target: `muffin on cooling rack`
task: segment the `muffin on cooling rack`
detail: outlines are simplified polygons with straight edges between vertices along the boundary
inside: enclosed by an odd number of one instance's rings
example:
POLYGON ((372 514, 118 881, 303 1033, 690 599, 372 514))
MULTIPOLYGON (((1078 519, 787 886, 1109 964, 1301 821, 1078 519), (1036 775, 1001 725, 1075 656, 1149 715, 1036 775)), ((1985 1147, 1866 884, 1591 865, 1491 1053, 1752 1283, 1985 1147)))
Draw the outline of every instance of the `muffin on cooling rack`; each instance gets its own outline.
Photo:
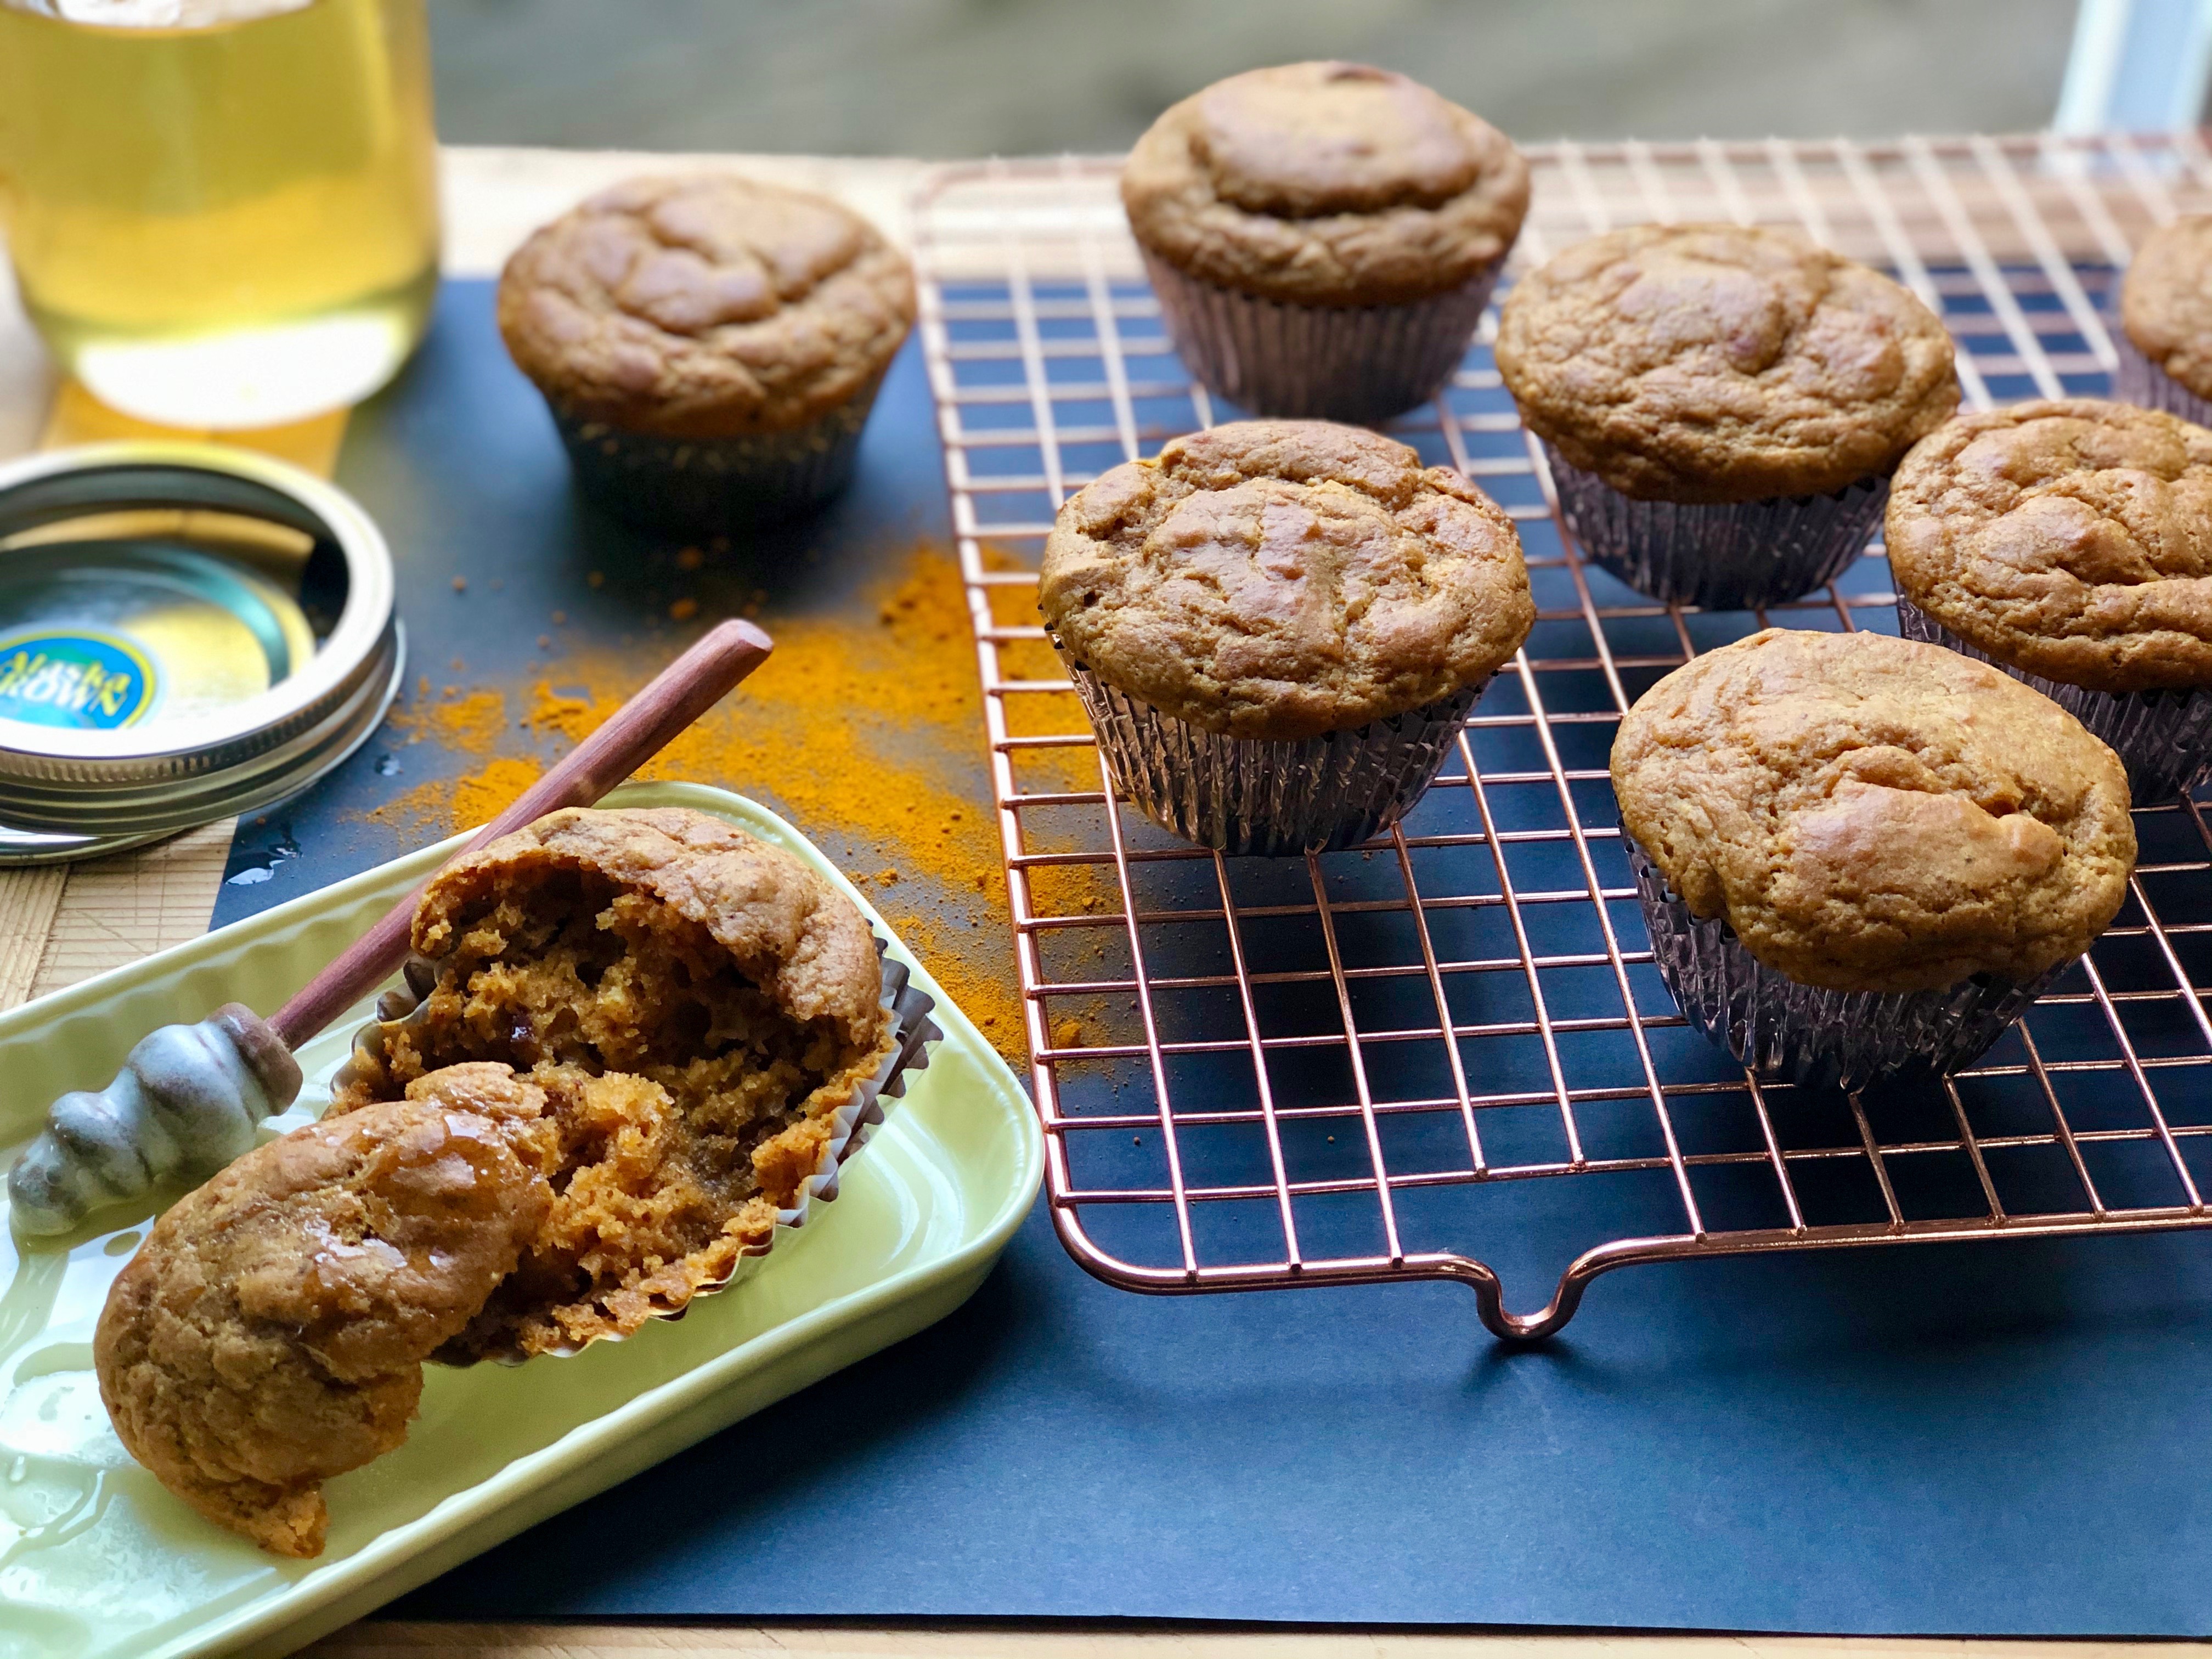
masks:
POLYGON ((1748 1066, 1796 1082, 1838 1081, 1849 1089, 1911 1066, 1953 1071, 1977 1058, 2108 924, 2124 900, 2136 850, 2125 777, 2118 758, 2063 709, 1991 667, 1933 646, 1882 635, 1768 629, 1693 659, 1659 682, 1624 716, 1610 759, 1623 836, 1661 975, 1692 1023, 1748 1066))
POLYGON ((2199 424, 2212 424, 2212 216, 2187 216, 2153 231, 2136 253, 2121 285, 2114 395, 2123 401, 2175 414, 2199 424))
POLYGON ((1483 684, 1521 647, 1535 616, 1516 532, 1507 515, 1455 471, 1424 468, 1413 448, 1363 429, 1317 422, 1252 422, 1222 426, 1171 441, 1156 459, 1118 465, 1072 496, 1061 508, 1043 553, 1040 607, 1120 787, 1144 812, 1181 836, 1229 853, 1295 854, 1355 844, 1398 820, 1435 778, 1483 684))
POLYGON ((1899 471, 1887 511, 1887 536, 1903 632, 1990 661, 2058 702, 2121 755, 2137 800, 2166 799, 2192 787, 2212 765, 2212 431, 2160 411, 2093 398, 2029 403, 1959 416, 1916 446, 1899 471))
POLYGON ((498 322, 510 356, 544 396, 583 490, 603 507, 635 523, 700 535, 805 509, 833 495, 848 478, 872 400, 916 313, 914 280, 908 260, 866 221, 832 200, 726 174, 634 179, 600 193, 534 234, 507 263, 498 287, 498 322))
POLYGON ((1121 195, 1171 337, 1190 372, 1211 391, 1256 414, 1373 422, 1391 416, 1432 395, 1456 370, 1528 209, 1528 167, 1510 141, 1480 118, 1403 75, 1349 63, 1310 62, 1255 70, 1219 82, 1170 107, 1135 144, 1122 174, 1121 195))
POLYGON ((1940 320, 1902 287, 1790 231, 1725 225, 1635 226, 1571 246, 1516 285, 1502 308, 1496 361, 1524 422, 1543 443, 1565 522, 1585 554, 1636 589, 1662 601, 1745 609, 1795 599, 1836 578, 1862 553, 1881 518, 1890 473, 1908 447, 1954 410, 1959 397, 1952 342, 1940 320))

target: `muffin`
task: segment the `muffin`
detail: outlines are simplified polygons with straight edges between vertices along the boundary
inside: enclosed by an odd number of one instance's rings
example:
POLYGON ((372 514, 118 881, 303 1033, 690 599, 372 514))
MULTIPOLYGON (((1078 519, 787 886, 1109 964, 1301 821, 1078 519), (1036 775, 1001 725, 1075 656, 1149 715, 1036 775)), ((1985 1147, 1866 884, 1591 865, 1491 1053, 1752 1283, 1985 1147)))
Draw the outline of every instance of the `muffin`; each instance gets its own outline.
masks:
POLYGON ((729 175, 637 179, 602 192, 534 234, 506 264, 496 296, 499 327, 511 356, 545 398, 584 493, 611 512, 641 526, 702 535, 807 509, 835 493, 848 478, 874 395, 916 315, 913 275, 907 259, 866 221, 832 200, 729 175))
POLYGON ((322 1553, 328 1525, 322 1484, 401 1445, 422 1392, 422 1362, 462 1331, 515 1265, 554 1199, 543 1170, 551 1146, 539 1116, 544 1097, 498 1067, 455 1067, 420 1081, 405 1097, 307 1126, 247 1152, 167 1210, 112 1285, 94 1334, 94 1357, 103 1404, 129 1453, 198 1513, 281 1556, 307 1559, 322 1553))
POLYGON ((1413 449, 1366 430, 1322 422, 1251 421, 1176 438, 1155 459, 1118 465, 1072 496, 1061 508, 1043 551, 1040 607, 1121 789, 1146 814, 1182 837, 1231 854, 1297 854, 1352 845, 1397 821, 1435 778, 1483 684, 1519 648, 1534 618, 1516 532, 1506 514, 1456 472, 1423 466, 1413 449))
POLYGON ((1190 373, 1212 392, 1252 413, 1377 422, 1432 396, 1456 370, 1528 209, 1528 167, 1510 140, 1480 118, 1404 76, 1350 63, 1311 62, 1255 70, 1219 82, 1169 108, 1135 144, 1121 176, 1121 195, 1170 334, 1190 373))
POLYGON ((1939 319, 1898 284, 1790 231, 1725 225, 1631 227, 1576 245, 1518 283, 1502 307, 1497 364, 1527 426, 1542 441, 1566 525, 1586 555, 1638 590, 1660 600, 1720 609, 1750 608, 1793 599, 1836 578, 1863 550, 1881 519, 1889 474, 1911 445, 1954 412, 1959 399, 1952 342, 1939 319))
POLYGON ((454 862, 426 887, 412 923, 420 1004, 366 1031, 334 1092, 334 1114, 408 1096, 421 1079, 470 1061, 506 1066, 542 1094, 558 1142, 551 1207, 510 1273, 440 1357, 462 1360, 567 1352, 682 1311, 695 1295, 722 1286, 814 1197, 831 1190, 838 1166, 929 1037, 928 1000, 906 986, 904 969, 883 963, 866 920, 848 899, 797 859, 706 814, 676 809, 605 811, 562 811, 454 862))
POLYGON ((1948 1072, 1971 1062, 2101 933, 2123 903, 2136 850, 2125 777, 2117 757, 2056 704, 1990 666, 1926 644, 1875 635, 1767 630, 1695 659, 1657 683, 1624 717, 1610 758, 1623 835, 1661 975, 1691 1022, 1752 1069, 1801 1083, 1835 1081, 1850 1089, 1911 1066, 1948 1072))
POLYGON ((2200 424, 2212 425, 2212 216, 2188 216, 2154 230, 2135 255, 2120 287, 2119 327, 2113 340, 2119 361, 2114 380, 2114 395, 2122 401, 2169 412, 2200 424))
POLYGON ((2167 799, 2192 787, 2212 764, 2212 432, 2168 414, 2100 399, 2031 402, 1957 417, 1916 447, 1899 471, 1887 513, 1887 541, 1903 632, 1990 661, 2060 703, 2122 756, 2138 802, 2167 799))

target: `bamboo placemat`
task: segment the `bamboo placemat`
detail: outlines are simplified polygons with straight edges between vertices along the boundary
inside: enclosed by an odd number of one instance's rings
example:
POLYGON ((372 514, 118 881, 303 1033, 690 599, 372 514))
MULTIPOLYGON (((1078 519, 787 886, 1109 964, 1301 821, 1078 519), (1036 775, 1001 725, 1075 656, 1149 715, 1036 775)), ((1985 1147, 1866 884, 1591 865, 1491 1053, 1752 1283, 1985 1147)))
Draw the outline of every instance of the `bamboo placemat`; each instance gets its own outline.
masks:
POLYGON ((1733 1635, 1673 1636, 1161 1629, 1115 1630, 612 1625, 487 1626, 366 1621, 342 1630, 306 1650, 306 1659, 420 1659, 432 1653, 459 1659, 653 1659, 657 1656, 714 1656, 715 1659, 2109 1659, 2141 1650, 2124 1643, 1733 1635))

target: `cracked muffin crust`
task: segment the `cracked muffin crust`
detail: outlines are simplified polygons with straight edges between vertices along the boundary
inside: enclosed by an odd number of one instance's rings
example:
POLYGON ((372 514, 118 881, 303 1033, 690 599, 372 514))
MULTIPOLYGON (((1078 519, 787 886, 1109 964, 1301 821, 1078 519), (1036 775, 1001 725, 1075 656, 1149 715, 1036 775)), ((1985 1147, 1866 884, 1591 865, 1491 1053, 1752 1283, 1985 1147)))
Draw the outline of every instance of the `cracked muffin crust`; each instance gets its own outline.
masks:
POLYGON ((1111 685, 1181 720, 1241 738, 1285 741, 1348 729, 1413 709, 1486 678, 1517 649, 1534 620, 1525 567, 1512 520, 1467 479, 1444 468, 1423 469, 1415 450, 1370 431, 1318 422, 1243 422, 1176 438, 1155 459, 1116 466, 1068 499, 1043 552, 1039 606, 1061 647, 1111 685))
POLYGON ((1502 307, 1496 362, 1526 423, 1576 466, 1635 499, 1715 504, 1826 494, 1892 469, 1911 445, 1952 413, 1960 399, 1951 339, 1940 320, 1906 290, 1870 269, 1827 252, 1796 232, 1726 225, 1634 226, 1571 246, 1515 286, 1502 307))
POLYGON ((1894 478, 1886 524, 1889 556, 1899 593, 1962 639, 2001 661, 2051 680, 2112 693, 2212 686, 2212 432, 2160 411, 2096 399, 2031 402, 1959 416, 1917 445, 1894 478))
POLYGON ((1458 287, 1503 258, 1518 234, 1528 201, 1528 167, 1510 140, 1481 119, 1405 76, 1346 62, 1310 62, 1254 70, 1223 80, 1170 107, 1138 141, 1123 171, 1121 191, 1133 234, 1143 246, 1182 271, 1234 290, 1287 303, 1330 307, 1376 306, 1419 300, 1458 287))
POLYGON ((1882 993, 1945 988, 1984 971, 2021 983, 2087 949, 2120 908, 2136 850, 2125 776, 2118 757, 2055 704, 1992 667, 1935 646, 1864 633, 1839 635, 1769 629, 1693 659, 1653 686, 1623 718, 1610 763, 1624 829, 1641 844, 1697 917, 1723 917, 1753 957, 1802 985, 1882 993))
POLYGON ((498 325, 512 357, 562 414, 641 434, 704 440, 796 430, 871 392, 906 337, 916 313, 913 275, 906 258, 864 219, 830 199, 726 175, 633 179, 602 192, 535 233, 507 262, 497 293, 498 325))
POLYGON ((453 1351, 456 1358, 563 1351, 599 1336, 625 1334, 730 1277, 741 1256, 758 1250, 827 1155, 838 1114, 889 1054, 896 1037, 872 935, 857 908, 799 860, 709 815, 682 809, 561 811, 455 862, 428 886, 414 917, 413 948, 437 968, 438 980, 413 1016, 384 1024, 343 1077, 331 1110, 351 1111, 463 1060, 502 1063, 544 1091, 558 1143, 553 1207, 515 1268, 453 1351))
POLYGON ((2197 398, 2212 399, 2212 216, 2185 216, 2153 231, 2136 252, 2122 283, 2122 323, 2128 337, 2144 357, 2197 398))
POLYGON ((421 1397, 422 1361, 460 1331, 515 1265, 552 1200, 543 1170, 550 1153, 542 1092, 498 1066, 458 1066, 416 1082, 398 1099, 312 1124, 250 1152, 168 1209, 112 1285, 96 1331, 94 1353, 102 1397, 125 1447, 174 1493, 206 1516, 279 1555, 307 1559, 321 1553, 328 1521, 321 1483, 399 1446, 421 1397))

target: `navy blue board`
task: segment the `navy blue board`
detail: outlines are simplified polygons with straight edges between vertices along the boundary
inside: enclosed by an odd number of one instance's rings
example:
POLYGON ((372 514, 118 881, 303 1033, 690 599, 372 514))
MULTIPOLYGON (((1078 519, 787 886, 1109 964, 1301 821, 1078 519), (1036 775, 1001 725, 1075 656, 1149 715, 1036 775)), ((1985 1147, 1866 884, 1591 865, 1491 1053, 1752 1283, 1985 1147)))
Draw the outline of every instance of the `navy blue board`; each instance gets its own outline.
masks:
MULTIPOLYGON (((1867 1250, 1632 1269, 1599 1280, 1571 1328, 1539 1349, 1507 1351, 1481 1332, 1468 1291, 1443 1285, 1168 1300, 1108 1290, 1072 1264, 1037 1213, 979 1296, 951 1318, 427 1586, 390 1610, 414 1619, 1089 1617, 2065 1635, 2212 1633, 2212 1239, 2193 1235, 1867 1250)), ((450 286, 428 348, 403 383, 354 421, 339 472, 392 537, 417 666, 433 679, 527 681, 551 609, 582 639, 665 630, 669 549, 605 526, 574 504, 549 422, 498 347, 483 285, 450 286)), ((944 483, 925 385, 911 351, 893 372, 847 503, 756 559, 781 609, 834 610, 918 534, 944 534, 944 483)), ((358 816, 395 787, 376 763, 391 752, 413 782, 434 754, 373 745, 322 787, 240 836, 236 873, 271 872, 223 890, 226 921, 398 852, 396 832, 358 816)), ((1486 1190, 1474 1249, 1499 1265, 1521 1311, 1596 1236, 1679 1225, 1669 1194, 1626 1182, 1599 1220, 1577 1211, 1575 1182, 1522 1182, 1486 1190)), ((1218 944, 1193 934, 1150 958, 1162 975, 1217 970, 1218 944)), ((1305 879, 1302 866, 1237 860, 1240 904, 1305 879)), ((1150 1181, 1157 1150, 1125 1137, 1082 1154, 1150 1181)), ((1349 855, 1329 867, 1342 896, 1395 876, 1349 855)), ((1346 1153, 1319 1135, 1289 1150, 1306 1174, 1346 1153)), ((1498 791, 1504 829, 1558 809, 1498 791)), ((1679 1031, 1670 1067, 1726 1066, 1679 1031)), ((1199 1149, 1214 1181, 1249 1148, 1199 1149)), ((1601 788, 1578 805, 1589 822, 1610 822, 1601 788)), ((1340 1086, 1318 1069, 1300 1082, 1319 1099, 1340 1086)), ((1316 1216, 1316 1253, 1347 1243, 1316 1216)), ((1286 959, 1304 943, 1246 939, 1286 959)))
MULTIPOLYGON (((451 687, 505 686, 516 714, 537 679, 559 680, 566 652, 623 647, 646 672, 757 595, 773 615, 832 611, 851 605, 925 538, 949 545, 942 461, 930 442, 929 398, 918 348, 909 345, 886 377, 851 489, 812 520, 763 532, 691 573, 678 568, 678 540, 631 530, 584 505, 571 488, 568 466, 541 398, 507 359, 493 321, 493 283, 447 283, 424 346, 393 386, 351 416, 336 480, 365 502, 391 544, 410 660, 395 723, 304 796, 241 823, 215 914, 216 926, 237 920, 418 848, 421 830, 406 818, 369 815, 400 791, 480 768, 484 759, 405 739, 405 715, 451 687), (697 616, 685 626, 671 622, 668 607, 681 597, 697 600, 697 616)), ((758 780, 713 780, 757 791, 758 780)))

